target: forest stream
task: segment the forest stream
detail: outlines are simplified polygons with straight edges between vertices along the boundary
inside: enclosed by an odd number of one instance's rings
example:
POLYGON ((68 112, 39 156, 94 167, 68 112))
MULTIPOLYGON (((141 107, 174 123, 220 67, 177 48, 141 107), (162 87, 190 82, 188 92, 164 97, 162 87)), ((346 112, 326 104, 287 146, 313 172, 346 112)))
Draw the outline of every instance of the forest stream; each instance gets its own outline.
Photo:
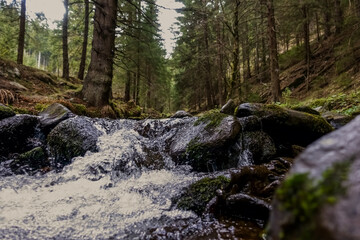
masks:
MULTIPOLYGON (((191 172, 191 167, 184 165, 179 166, 174 163, 165 148, 165 141, 175 132, 151 137, 144 137, 135 130, 138 125, 137 121, 127 120, 117 120, 113 121, 101 120, 101 124, 95 123, 96 127, 104 134, 99 137, 97 144, 99 151, 95 153, 87 152, 84 157, 77 157, 60 172, 54 171, 43 175, 39 174, 34 176, 24 175, 15 175, 0 178, 0 239, 162 239, 235 238, 242 235, 244 239, 256 239, 263 223, 255 223, 243 221, 217 220, 208 216, 200 217, 190 211, 177 210, 173 205, 171 199, 179 193, 183 187, 207 175, 191 172), (146 160, 148 156, 144 149, 157 149, 157 153, 162 160, 162 167, 153 169, 137 167, 137 162, 146 160)), ((158 125, 156 131, 161 132, 166 127, 171 127, 185 121, 192 123, 194 119, 166 119, 164 120, 146 120, 143 125, 158 125)))

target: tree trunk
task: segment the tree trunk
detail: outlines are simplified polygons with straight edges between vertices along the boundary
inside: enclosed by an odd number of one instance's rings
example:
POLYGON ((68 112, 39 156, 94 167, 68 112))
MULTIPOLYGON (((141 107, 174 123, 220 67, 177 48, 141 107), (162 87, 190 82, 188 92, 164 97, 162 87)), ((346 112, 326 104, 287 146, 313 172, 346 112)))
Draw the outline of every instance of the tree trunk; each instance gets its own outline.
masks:
POLYGON ((97 0, 94 19, 94 27, 92 47, 91 56, 91 60, 88 72, 85 78, 82 93, 84 100, 88 102, 90 105, 100 107, 109 104, 109 100, 111 96, 111 89, 113 73, 113 61, 115 49, 115 34, 117 10, 117 0, 97 0))
POLYGON ((85 19, 84 26, 84 31, 83 42, 82 51, 81 60, 79 68, 78 77, 79 79, 83 80, 84 76, 86 62, 87 48, 88 42, 89 24, 89 0, 84 0, 85 7, 85 11, 84 15, 85 19))
POLYGON ((124 101, 126 102, 130 101, 130 93, 132 78, 132 74, 130 70, 127 70, 127 77, 125 85, 125 92, 124 101))
POLYGON ((327 39, 331 34, 331 14, 329 0, 323 0, 323 4, 324 20, 324 28, 325 26, 324 33, 325 39, 327 39))
POLYGON ((64 0, 65 11, 63 20, 62 31, 63 50, 63 73, 62 77, 66 79, 69 79, 69 68, 68 49, 68 0, 64 0))
POLYGON ((17 63, 19 64, 23 64, 24 45, 25 43, 25 30, 26 12, 26 0, 22 0, 21 3, 21 11, 20 22, 19 33, 18 44, 17 63))
POLYGON ((309 86, 310 68, 310 60, 311 56, 310 41, 309 22, 309 10, 308 5, 304 4, 302 7, 303 16, 304 20, 303 25, 304 42, 305 52, 306 74, 305 75, 306 79, 306 83, 307 91, 309 90, 309 86))
MULTIPOLYGON (((205 70, 206 68, 205 81, 206 92, 207 102, 207 108, 210 109, 214 107, 213 91, 211 79, 212 79, 210 58, 209 45, 209 32, 208 21, 207 17, 205 17, 204 22, 204 36, 205 52, 206 56, 205 57, 205 70)), ((204 1, 204 7, 206 3, 204 1)))
POLYGON ((278 54, 277 45, 276 26, 275 22, 274 9, 273 0, 267 0, 268 28, 269 51, 270 63, 270 70, 272 86, 272 98, 273 102, 277 102, 280 101, 281 96, 280 85, 279 75, 278 54))
POLYGON ((233 66, 230 84, 229 97, 227 98, 231 98, 234 97, 234 93, 236 84, 240 82, 240 69, 239 65, 240 61, 239 62, 240 46, 239 25, 239 16, 240 0, 236 0, 236 5, 234 11, 234 17, 233 21, 234 21, 233 31, 234 39, 233 60, 233 66))
POLYGON ((335 33, 338 34, 341 32, 343 23, 343 15, 341 7, 340 0, 335 0, 335 33))

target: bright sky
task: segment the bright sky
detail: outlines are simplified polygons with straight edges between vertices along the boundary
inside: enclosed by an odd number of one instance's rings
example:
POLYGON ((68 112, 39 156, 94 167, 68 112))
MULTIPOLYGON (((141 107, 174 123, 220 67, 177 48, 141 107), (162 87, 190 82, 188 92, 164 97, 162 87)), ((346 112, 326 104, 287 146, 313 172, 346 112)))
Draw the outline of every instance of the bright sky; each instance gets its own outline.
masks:
MULTIPOLYGON (((163 40, 164 38, 164 45, 168 55, 172 53, 175 45, 174 35, 171 33, 170 29, 176 21, 176 17, 180 16, 174 9, 182 7, 182 3, 175 2, 175 0, 157 0, 157 4, 163 7, 159 9, 159 21, 161 25, 162 35, 163 40)), ((52 22, 56 20, 62 20, 64 12, 63 0, 27 0, 27 13, 30 17, 34 17, 35 13, 42 12, 44 13, 48 20, 50 27, 53 27, 52 22)), ((12 0, 8 0, 9 2, 12 0)))

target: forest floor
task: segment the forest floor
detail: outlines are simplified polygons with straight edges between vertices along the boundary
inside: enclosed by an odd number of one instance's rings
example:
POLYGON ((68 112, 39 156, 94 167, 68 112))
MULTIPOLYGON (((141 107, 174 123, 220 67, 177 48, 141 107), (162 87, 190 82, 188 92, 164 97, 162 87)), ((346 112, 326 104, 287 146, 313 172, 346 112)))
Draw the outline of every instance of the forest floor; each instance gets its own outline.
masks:
MULTIPOLYGON (((310 77, 305 79, 306 67, 302 45, 293 47, 288 51, 279 55, 280 75, 282 95, 282 100, 280 104, 289 107, 303 105, 315 108, 321 107, 323 111, 332 111, 348 115, 356 115, 360 113, 360 32, 352 28, 345 31, 340 35, 331 37, 320 42, 314 41, 312 45, 312 55, 310 67, 310 77)), ((76 78, 65 79, 45 71, 17 64, 11 61, 0 59, 0 103, 9 105, 18 113, 24 113, 37 114, 51 104, 57 102, 61 103, 78 115, 85 115, 93 117, 132 118, 144 118, 148 117, 159 118, 166 116, 155 111, 144 114, 141 108, 137 106, 132 102, 124 103, 119 100, 114 100, 110 103, 115 111, 111 113, 94 108, 86 107, 86 103, 76 96, 81 89, 82 81, 76 78)), ((254 77, 248 83, 249 88, 246 101, 255 102, 270 102, 270 91, 271 83, 266 81, 260 82, 254 77)))
MULTIPOLYGON (((359 29, 350 28, 346 30, 338 36, 333 36, 320 42, 314 41, 311 46, 312 56, 310 64, 310 74, 308 79, 305 78, 307 67, 304 58, 304 51, 302 46, 295 46, 288 51, 279 55, 280 76, 282 95, 282 100, 281 104, 285 106, 309 106, 314 108, 321 107, 323 111, 332 111, 348 115, 357 115, 360 111, 360 34, 359 29)), ((252 79, 254 86, 252 90, 261 101, 270 102, 271 98, 271 82, 259 83, 252 79)))

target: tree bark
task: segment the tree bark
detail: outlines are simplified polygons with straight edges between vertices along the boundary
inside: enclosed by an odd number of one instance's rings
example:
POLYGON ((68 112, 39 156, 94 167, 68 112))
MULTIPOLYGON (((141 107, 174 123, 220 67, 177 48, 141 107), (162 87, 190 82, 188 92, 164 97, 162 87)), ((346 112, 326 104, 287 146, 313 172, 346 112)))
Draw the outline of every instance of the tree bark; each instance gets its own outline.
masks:
POLYGON ((22 0, 21 3, 21 11, 20 22, 19 31, 18 44, 17 63, 19 64, 23 64, 24 47, 25 41, 25 33, 26 11, 26 0, 22 0))
POLYGON ((115 49, 115 34, 117 10, 117 0, 97 0, 95 3, 96 6, 94 20, 94 29, 90 64, 88 72, 84 80, 84 86, 83 84, 82 94, 85 101, 92 106, 101 107, 109 104, 109 100, 112 94, 111 90, 113 73, 113 61, 115 49))
POLYGON ((273 102, 277 102, 280 101, 281 95, 280 86, 279 73, 278 54, 277 45, 276 26, 275 22, 274 9, 273 0, 267 0, 267 4, 268 24, 268 33, 270 65, 270 69, 272 88, 272 98, 273 102))
POLYGON ((233 66, 230 84, 229 97, 227 98, 231 98, 234 97, 234 94, 236 83, 240 82, 240 71, 239 66, 240 60, 239 62, 240 46, 239 25, 239 16, 240 0, 236 0, 235 4, 236 4, 234 11, 234 20, 233 18, 234 23, 233 30, 234 40, 233 59, 233 66))
POLYGON ((331 16, 329 0, 323 0, 323 4, 324 20, 324 28, 325 26, 324 33, 325 39, 327 39, 331 34, 331 16))
POLYGON ((341 32, 343 24, 343 15, 341 7, 340 0, 335 0, 335 33, 338 34, 341 32))
POLYGON ((124 101, 126 102, 130 101, 130 93, 132 78, 132 74, 130 70, 127 70, 127 77, 125 85, 125 92, 124 101))
POLYGON ((87 48, 88 42, 89 24, 89 0, 84 0, 85 7, 85 11, 84 15, 85 19, 84 25, 84 29, 83 44, 82 49, 81 60, 79 68, 78 77, 79 79, 83 80, 84 76, 86 62, 87 48))
POLYGON ((303 19, 304 17, 303 28, 304 39, 305 55, 306 71, 305 75, 306 79, 306 83, 307 91, 309 90, 309 86, 310 68, 310 60, 311 56, 310 41, 309 21, 309 9, 307 4, 304 4, 302 7, 303 19))
POLYGON ((63 21, 62 29, 63 53, 63 73, 62 77, 66 79, 69 79, 69 68, 68 49, 68 8, 69 2, 68 0, 64 0, 65 11, 63 21))

